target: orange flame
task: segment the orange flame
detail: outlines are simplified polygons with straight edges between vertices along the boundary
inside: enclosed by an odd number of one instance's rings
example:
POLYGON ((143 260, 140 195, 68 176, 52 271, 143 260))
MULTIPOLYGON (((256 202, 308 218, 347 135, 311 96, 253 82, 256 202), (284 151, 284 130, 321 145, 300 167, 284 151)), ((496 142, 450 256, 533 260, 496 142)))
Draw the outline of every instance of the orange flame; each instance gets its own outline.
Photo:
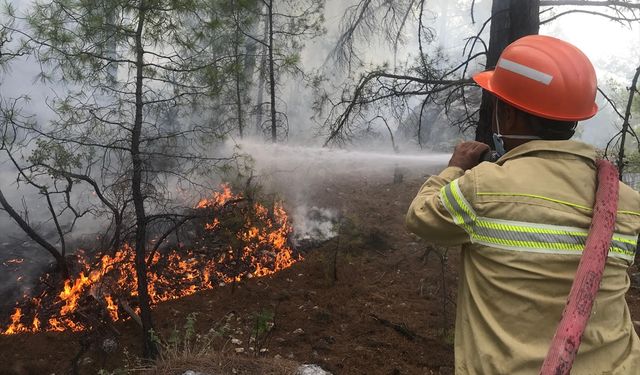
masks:
MULTIPOLYGON (((150 299, 153 304, 190 295, 199 291, 213 288, 219 283, 237 282, 245 278, 267 276, 289 267, 303 258, 295 255, 287 241, 292 229, 286 212, 281 203, 275 203, 271 211, 260 203, 254 202, 244 208, 249 214, 242 216, 244 220, 235 234, 235 239, 241 246, 236 249, 229 243, 216 259, 198 254, 191 250, 173 250, 163 255, 156 252, 149 263, 148 284, 150 299), (234 269, 231 265, 244 264, 243 270, 234 269)), ((38 317, 44 315, 41 308, 42 298, 32 298, 29 302, 33 316, 31 326, 21 322, 25 319, 22 308, 17 307, 11 317, 11 324, 1 334, 14 334, 24 332, 82 330, 88 328, 73 316, 89 295, 104 301, 105 315, 114 322, 122 318, 114 294, 126 300, 137 297, 137 278, 134 265, 135 251, 129 244, 124 244, 115 254, 102 256, 96 267, 92 266, 82 252, 78 251, 78 261, 83 269, 74 280, 66 280, 54 303, 56 312, 48 317, 44 326, 38 317)), ((214 192, 212 198, 199 201, 195 208, 199 210, 211 209, 214 214, 227 205, 242 201, 242 196, 233 194, 228 185, 222 185, 222 192, 214 192)), ((216 233, 223 225, 219 217, 215 217, 208 223, 204 224, 205 233, 216 233)), ((137 305, 134 310, 139 311, 137 305)))
POLYGON ((118 313, 118 308, 117 306, 114 302, 111 296, 108 295, 104 297, 107 303, 107 310, 108 310, 112 320, 116 322, 119 318, 118 313))
POLYGON ((222 206, 229 201, 240 196, 235 196, 232 192, 230 186, 224 183, 222 186, 223 192, 215 192, 213 199, 202 199, 196 206, 197 209, 216 206, 222 206))
POLYGON ((12 334, 22 332, 29 332, 28 328, 23 325, 20 321, 22 317, 22 312, 20 308, 15 308, 14 314, 11 315, 11 319, 12 325, 3 333, 8 334, 12 334))

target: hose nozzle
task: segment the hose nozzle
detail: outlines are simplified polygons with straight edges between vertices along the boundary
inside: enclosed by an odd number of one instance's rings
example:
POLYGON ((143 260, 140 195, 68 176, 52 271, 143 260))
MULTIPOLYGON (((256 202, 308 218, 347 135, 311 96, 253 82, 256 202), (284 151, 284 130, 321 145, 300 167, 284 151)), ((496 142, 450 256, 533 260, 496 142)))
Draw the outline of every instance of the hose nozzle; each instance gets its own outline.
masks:
POLYGON ((481 162, 483 162, 484 161, 493 163, 497 161, 500 157, 499 153, 494 150, 490 150, 486 152, 481 156, 481 162))

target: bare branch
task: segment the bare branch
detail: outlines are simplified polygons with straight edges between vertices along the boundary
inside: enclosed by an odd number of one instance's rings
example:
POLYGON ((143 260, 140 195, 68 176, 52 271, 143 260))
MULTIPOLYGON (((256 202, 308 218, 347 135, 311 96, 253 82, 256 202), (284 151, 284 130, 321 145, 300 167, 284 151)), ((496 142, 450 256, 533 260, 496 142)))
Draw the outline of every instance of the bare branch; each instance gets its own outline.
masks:
POLYGON ((349 100, 334 105, 335 109, 341 104, 346 104, 346 108, 340 114, 337 118, 328 138, 324 142, 325 147, 331 142, 338 138, 340 134, 344 132, 351 118, 356 107, 394 97, 398 98, 407 96, 428 95, 432 93, 443 91, 453 87, 472 83, 471 79, 447 80, 422 78, 406 75, 393 74, 382 71, 374 71, 362 77, 356 86, 353 94, 349 100), (378 89, 371 94, 370 97, 364 97, 365 91, 371 81, 375 81, 378 85, 378 89), (413 89, 408 91, 407 86, 409 83, 418 85, 413 89), (391 84, 387 85, 386 80, 390 80, 391 84), (433 84, 433 88, 428 86, 433 84))
POLYGON ((605 99, 609 104, 614 111, 615 111, 619 118, 623 120, 624 121, 625 116, 618 110, 617 106, 602 89, 598 87, 598 91, 605 99))
POLYGON ((64 278, 68 278, 68 272, 64 258, 60 252, 55 247, 36 232, 9 203, 6 199, 1 189, 0 190, 0 204, 5 211, 20 227, 29 237, 41 246, 53 256, 57 261, 64 278))
POLYGON ((640 66, 638 66, 632 81, 630 88, 624 120, 622 127, 620 145, 619 154, 617 160, 618 171, 619 173, 619 178, 622 179, 625 162, 625 143, 626 135, 630 126, 629 120, 631 115, 633 101, 634 97, 637 92, 637 88, 638 80, 640 77, 640 66))
POLYGON ((631 18, 622 16, 614 16, 600 12, 583 10, 577 9, 572 9, 574 10, 569 10, 555 15, 547 19, 539 21, 541 25, 548 23, 561 17, 568 14, 577 13, 588 14, 603 17, 622 24, 625 23, 629 23, 637 21, 640 21, 640 17, 631 18))
POLYGON ((640 9, 640 3, 635 3, 624 1, 617 1, 613 0, 609 1, 597 1, 575 0, 540 0, 540 7, 553 6, 605 6, 609 7, 611 6, 628 8, 635 9, 640 9))

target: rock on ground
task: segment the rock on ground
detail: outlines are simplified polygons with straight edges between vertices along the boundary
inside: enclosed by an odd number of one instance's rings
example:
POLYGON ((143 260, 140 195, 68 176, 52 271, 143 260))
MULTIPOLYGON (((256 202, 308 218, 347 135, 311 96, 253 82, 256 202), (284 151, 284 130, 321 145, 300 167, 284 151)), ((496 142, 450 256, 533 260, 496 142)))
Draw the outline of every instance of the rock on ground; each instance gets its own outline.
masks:
POLYGON ((331 373, 324 370, 320 367, 316 365, 302 365, 296 370, 296 375, 332 375, 331 373))

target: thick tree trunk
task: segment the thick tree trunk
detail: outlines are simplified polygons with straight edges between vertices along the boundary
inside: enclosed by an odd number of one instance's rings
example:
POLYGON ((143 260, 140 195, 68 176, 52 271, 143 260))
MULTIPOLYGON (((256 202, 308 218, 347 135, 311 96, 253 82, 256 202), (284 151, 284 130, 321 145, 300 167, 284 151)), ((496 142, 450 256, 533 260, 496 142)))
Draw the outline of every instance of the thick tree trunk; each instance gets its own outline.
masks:
POLYGON ((153 328, 148 289, 146 259, 146 215, 144 205, 144 198, 142 190, 143 164, 140 152, 140 143, 142 130, 143 112, 143 78, 144 48, 142 42, 142 35, 147 8, 145 0, 140 0, 137 29, 135 34, 136 66, 135 117, 131 141, 131 151, 133 171, 132 178, 132 196, 136 214, 135 253, 135 265, 138 282, 137 283, 138 299, 143 330, 143 354, 145 358, 154 358, 157 354, 157 349, 151 334, 153 328))
MULTIPOLYGON (((494 0, 492 7, 492 16, 490 30, 490 41, 487 54, 486 69, 493 69, 497 63, 498 59, 504 48, 512 42, 524 36, 534 34, 538 34, 539 28, 539 4, 540 0, 494 0)), ((491 127, 493 111, 493 103, 491 94, 486 91, 483 91, 478 123, 476 130, 476 140, 491 145, 493 144, 491 127)))

